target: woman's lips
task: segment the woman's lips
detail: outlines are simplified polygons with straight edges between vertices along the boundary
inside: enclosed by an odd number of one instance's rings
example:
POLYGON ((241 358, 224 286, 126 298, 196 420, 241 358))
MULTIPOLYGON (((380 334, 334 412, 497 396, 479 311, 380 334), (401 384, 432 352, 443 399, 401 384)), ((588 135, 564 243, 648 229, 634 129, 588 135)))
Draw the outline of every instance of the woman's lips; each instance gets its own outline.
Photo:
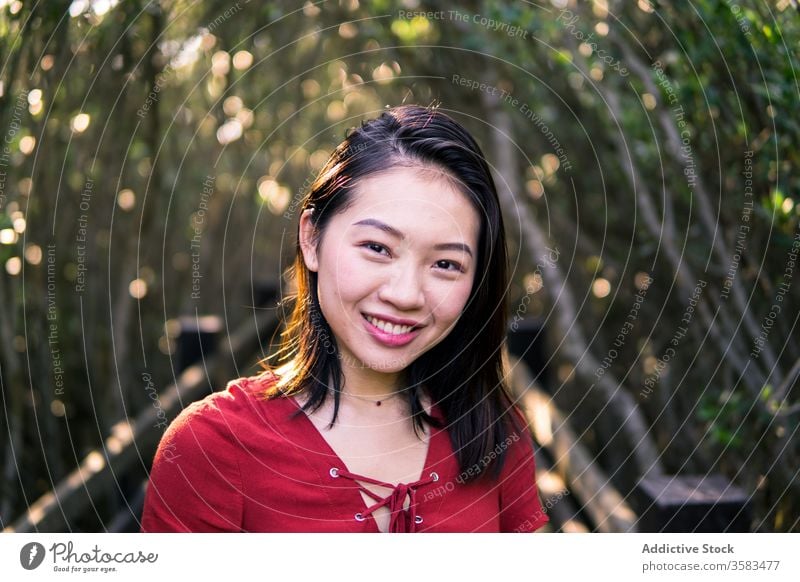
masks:
POLYGON ((419 321, 408 319, 395 317, 382 314, 375 314, 366 312, 362 312, 362 315, 378 327, 382 327, 377 323, 389 324, 393 325, 413 327, 417 328, 424 327, 419 321), (378 321, 371 321, 376 320, 378 321))
POLYGON ((408 326, 398 326, 394 325, 390 326, 385 325, 383 330, 370 321, 370 319, 378 319, 371 316, 364 315, 363 318, 365 327, 370 334, 381 344, 392 347, 397 347, 405 345, 409 343, 418 335, 421 328, 411 328, 408 326), (399 333, 393 333, 387 330, 389 326, 393 330, 399 328, 406 328, 409 330, 399 333))

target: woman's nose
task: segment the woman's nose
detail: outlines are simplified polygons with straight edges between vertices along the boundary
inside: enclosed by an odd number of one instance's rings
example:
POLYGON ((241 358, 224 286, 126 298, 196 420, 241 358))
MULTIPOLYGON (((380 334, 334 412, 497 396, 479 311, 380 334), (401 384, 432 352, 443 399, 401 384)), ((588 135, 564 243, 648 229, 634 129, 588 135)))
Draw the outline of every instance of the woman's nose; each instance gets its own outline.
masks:
POLYGON ((389 278, 380 287, 378 295, 381 300, 390 303, 399 309, 408 310, 422 307, 424 303, 424 296, 420 274, 418 268, 409 262, 405 263, 397 263, 391 271, 389 278))

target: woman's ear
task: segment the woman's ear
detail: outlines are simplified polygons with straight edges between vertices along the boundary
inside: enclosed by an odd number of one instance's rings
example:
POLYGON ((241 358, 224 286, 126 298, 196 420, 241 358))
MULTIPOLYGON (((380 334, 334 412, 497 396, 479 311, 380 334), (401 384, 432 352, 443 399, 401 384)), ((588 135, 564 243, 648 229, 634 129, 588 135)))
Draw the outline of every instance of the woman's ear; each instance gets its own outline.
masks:
POLYGON ((299 240, 304 262, 309 271, 317 272, 318 268, 317 248, 314 239, 315 229, 311 220, 313 209, 306 209, 301 215, 299 225, 299 240))

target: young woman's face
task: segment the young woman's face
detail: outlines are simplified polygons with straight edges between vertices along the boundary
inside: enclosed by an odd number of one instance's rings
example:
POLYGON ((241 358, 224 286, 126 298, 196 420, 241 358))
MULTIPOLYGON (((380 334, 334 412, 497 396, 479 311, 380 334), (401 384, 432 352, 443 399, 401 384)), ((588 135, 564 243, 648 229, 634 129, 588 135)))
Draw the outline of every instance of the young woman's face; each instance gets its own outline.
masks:
POLYGON ((300 219, 301 246, 307 268, 318 273, 318 295, 323 315, 331 328, 340 350, 343 368, 363 367, 378 372, 396 374, 445 338, 463 312, 475 277, 480 218, 470 201, 443 178, 417 168, 399 168, 361 180, 352 195, 352 205, 331 218, 317 247, 311 243, 312 228, 308 210, 300 219))

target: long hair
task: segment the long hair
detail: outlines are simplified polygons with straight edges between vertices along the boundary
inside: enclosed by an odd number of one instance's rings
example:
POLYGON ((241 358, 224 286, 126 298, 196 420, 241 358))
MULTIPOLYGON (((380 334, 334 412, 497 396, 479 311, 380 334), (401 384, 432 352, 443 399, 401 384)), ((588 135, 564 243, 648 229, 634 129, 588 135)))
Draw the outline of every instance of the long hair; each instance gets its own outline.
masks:
MULTIPOLYGON (((407 385, 406 394, 416 433, 424 429, 424 424, 442 426, 425 412, 420 400, 420 389, 426 389, 445 415, 449 436, 465 481, 484 476, 491 465, 494 478, 500 476, 511 431, 526 432, 512 412, 513 404, 505 385, 502 353, 507 323, 506 299, 508 280, 505 234, 497 193, 489 168, 476 141, 460 124, 436 109, 407 105, 393 108, 353 129, 329 158, 301 203, 301 212, 313 208, 314 243, 318 243, 331 218, 348 207, 358 180, 401 166, 442 171, 471 202, 481 219, 475 279, 464 311, 446 338, 415 360, 405 370, 407 385)), ((278 369, 278 379, 266 396, 271 398, 304 392, 309 398, 298 414, 319 409, 332 389, 335 407, 329 427, 335 423, 339 410, 342 374, 338 345, 321 310, 317 293, 317 273, 308 270, 303 260, 298 233, 295 259, 290 271, 296 282, 293 309, 283 332, 278 356, 286 363, 278 369)), ((262 359, 262 366, 271 372, 271 367, 262 359)))

